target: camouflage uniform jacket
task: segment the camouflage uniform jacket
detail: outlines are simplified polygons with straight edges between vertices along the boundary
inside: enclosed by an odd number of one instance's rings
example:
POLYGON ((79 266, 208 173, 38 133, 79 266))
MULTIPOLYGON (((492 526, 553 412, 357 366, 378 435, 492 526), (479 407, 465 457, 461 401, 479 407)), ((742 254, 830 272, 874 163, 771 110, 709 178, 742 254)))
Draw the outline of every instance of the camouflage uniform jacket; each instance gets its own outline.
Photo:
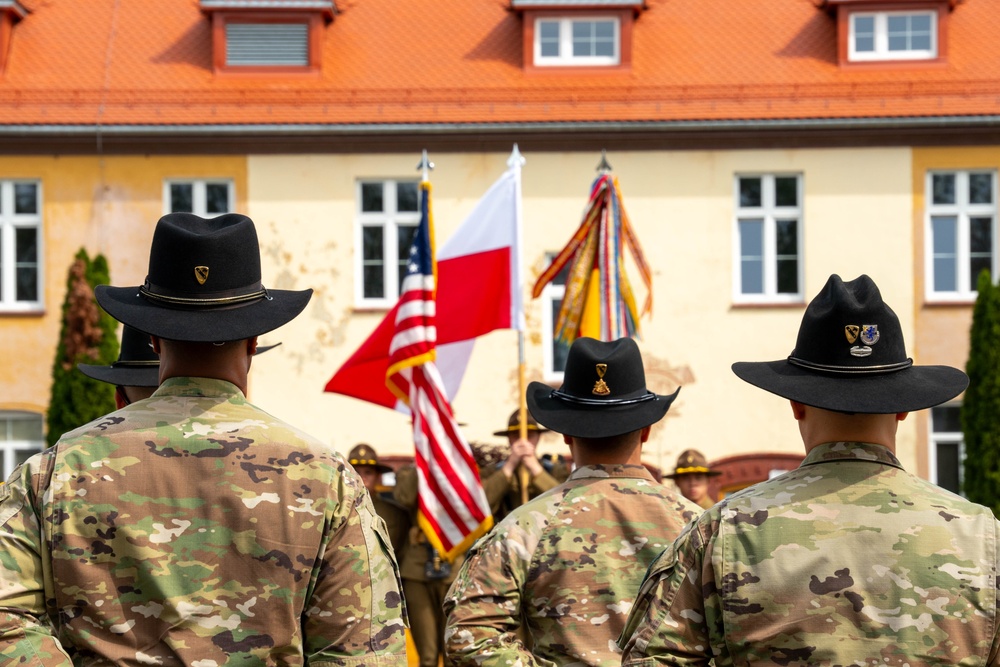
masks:
POLYGON ((445 600, 445 610, 449 615, 445 636, 448 655, 457 665, 493 667, 572 664, 617 667, 620 659, 615 643, 647 566, 699 512, 699 508, 655 481, 642 465, 607 465, 578 467, 563 484, 514 510, 497 528, 475 545, 445 600), (534 646, 529 650, 515 634, 522 622, 534 646))
POLYGON ((714 655, 715 665, 863 665, 902 666, 997 664, 997 623, 998 523, 990 511, 903 471, 894 455, 885 446, 839 441, 815 447, 797 469, 726 498, 699 518, 650 568, 621 639, 624 667, 707 664, 714 655))
POLYGON ((234 385, 217 379, 175 378, 167 380, 150 399, 140 401, 71 432, 17 469, 0 491, 0 663, 35 665, 148 665, 206 667, 228 665, 405 666, 404 613, 397 576, 384 531, 361 481, 348 463, 325 445, 249 404, 234 385))

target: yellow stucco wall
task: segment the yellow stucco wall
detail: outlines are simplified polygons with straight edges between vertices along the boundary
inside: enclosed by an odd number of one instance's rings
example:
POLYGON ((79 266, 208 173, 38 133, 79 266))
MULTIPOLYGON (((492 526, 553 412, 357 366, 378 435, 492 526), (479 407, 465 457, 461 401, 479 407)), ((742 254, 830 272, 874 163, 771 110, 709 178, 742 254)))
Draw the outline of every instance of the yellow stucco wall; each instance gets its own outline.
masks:
POLYGON ((48 406, 52 362, 58 338, 67 271, 76 252, 83 246, 92 256, 102 252, 109 261, 112 283, 120 285, 138 284, 145 278, 150 238, 155 222, 164 213, 163 190, 166 178, 224 178, 233 180, 238 208, 245 207, 246 183, 245 158, 232 156, 164 157, 76 157, 6 156, 0 159, 0 178, 35 179, 42 183, 42 253, 44 265, 42 280, 44 312, 27 315, 0 314, 0 410, 13 409, 41 412, 48 406))
MULTIPOLYGON (((674 377, 688 378, 666 421, 654 431, 646 459, 665 468, 687 447, 699 447, 711 458, 758 451, 797 452, 802 448, 786 401, 742 383, 730 371, 732 361, 782 359, 791 351, 803 307, 733 307, 734 174, 789 172, 804 174, 804 223, 805 301, 817 293, 831 272, 850 280, 863 272, 871 274, 899 315, 906 335, 912 340, 914 289, 911 165, 909 149, 887 149, 616 153, 609 156, 622 187, 625 204, 654 271, 654 315, 643 321, 642 349, 655 391, 671 390, 674 377)), ((362 156, 252 156, 249 162, 250 215, 257 221, 263 245, 265 282, 284 288, 314 287, 317 292, 303 316, 263 340, 285 345, 255 361, 253 400, 344 451, 360 440, 369 442, 382 454, 408 454, 412 447, 406 417, 357 400, 321 392, 329 377, 371 332, 384 313, 358 312, 354 302, 355 181, 362 178, 415 178, 416 155, 362 156)), ((545 252, 561 249, 579 223, 599 154, 528 154, 523 173, 524 191, 525 264, 529 283, 545 265, 545 252)), ((516 334, 499 330, 479 341, 455 408, 471 439, 489 439, 517 403, 516 334)), ((444 242, 504 168, 507 155, 433 154, 434 211, 439 243, 444 242)), ((528 378, 541 380, 540 302, 528 302, 528 378)), ((909 420, 900 431, 900 456, 909 468, 915 459, 916 430, 909 420)), ((549 435, 542 451, 563 452, 561 440, 549 435)))

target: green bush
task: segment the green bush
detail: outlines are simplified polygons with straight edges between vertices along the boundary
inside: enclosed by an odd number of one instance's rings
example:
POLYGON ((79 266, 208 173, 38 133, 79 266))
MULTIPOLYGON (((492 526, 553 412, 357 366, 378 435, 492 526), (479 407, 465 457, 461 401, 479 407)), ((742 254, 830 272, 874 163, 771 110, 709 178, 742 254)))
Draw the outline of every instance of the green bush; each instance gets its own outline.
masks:
POLYGON ((971 382, 964 395, 961 417, 965 448, 963 491, 968 499, 991 508, 996 516, 1000 516, 1000 326, 1000 287, 993 285, 989 272, 983 271, 979 277, 970 336, 970 347, 966 370, 971 382))
POLYGON ((110 278, 106 259, 101 254, 91 260, 82 248, 77 254, 68 272, 66 295, 62 308, 62 322, 59 340, 53 364, 53 381, 47 416, 47 445, 52 446, 62 434, 115 410, 114 386, 87 377, 76 368, 78 363, 109 365, 117 359, 119 348, 117 333, 118 323, 98 306, 94 297, 94 287, 99 284, 109 284, 110 278))

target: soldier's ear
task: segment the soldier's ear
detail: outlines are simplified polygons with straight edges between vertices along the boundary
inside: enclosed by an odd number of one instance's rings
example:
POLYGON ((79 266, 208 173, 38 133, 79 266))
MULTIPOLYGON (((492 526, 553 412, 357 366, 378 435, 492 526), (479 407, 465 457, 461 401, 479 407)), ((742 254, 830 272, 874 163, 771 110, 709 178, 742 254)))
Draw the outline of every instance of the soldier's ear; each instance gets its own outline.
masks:
POLYGON ((257 350, 258 339, 255 335, 254 337, 247 339, 247 352, 248 356, 253 356, 257 350))
POLYGON ((151 345, 154 351, 158 356, 161 352, 160 345, 160 339, 156 336, 150 336, 151 341, 151 345))
POLYGON ((790 401, 791 408, 796 421, 800 421, 805 418, 806 409, 805 405, 801 403, 794 401, 790 401))

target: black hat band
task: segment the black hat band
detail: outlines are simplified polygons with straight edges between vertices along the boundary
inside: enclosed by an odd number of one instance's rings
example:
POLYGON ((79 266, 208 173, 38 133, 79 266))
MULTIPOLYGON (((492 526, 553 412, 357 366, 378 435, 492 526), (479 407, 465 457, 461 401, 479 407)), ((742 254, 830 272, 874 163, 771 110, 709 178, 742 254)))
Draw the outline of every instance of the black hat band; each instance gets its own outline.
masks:
POLYGON ((116 361, 111 364, 111 368, 140 368, 157 367, 160 363, 158 359, 154 360, 136 360, 116 361))
POLYGON ((257 301, 264 299, 271 300, 266 288, 263 287, 259 281, 250 287, 261 287, 256 291, 242 294, 240 290, 230 290, 208 293, 211 296, 197 297, 184 297, 171 295, 161 287, 151 284, 147 279, 146 283, 139 287, 139 295, 158 304, 186 307, 201 307, 208 308, 232 306, 257 301))
POLYGON ((549 396, 565 402, 582 405, 593 406, 615 406, 636 404, 656 399, 657 395, 653 393, 648 393, 639 397, 624 399, 594 399, 579 397, 564 393, 558 390, 552 390, 549 396))
POLYGON ((905 369, 913 366, 913 361, 909 358, 902 362, 874 366, 858 367, 834 365, 820 364, 790 356, 786 358, 790 364, 810 370, 825 372, 836 374, 855 375, 873 375, 890 373, 905 369))

